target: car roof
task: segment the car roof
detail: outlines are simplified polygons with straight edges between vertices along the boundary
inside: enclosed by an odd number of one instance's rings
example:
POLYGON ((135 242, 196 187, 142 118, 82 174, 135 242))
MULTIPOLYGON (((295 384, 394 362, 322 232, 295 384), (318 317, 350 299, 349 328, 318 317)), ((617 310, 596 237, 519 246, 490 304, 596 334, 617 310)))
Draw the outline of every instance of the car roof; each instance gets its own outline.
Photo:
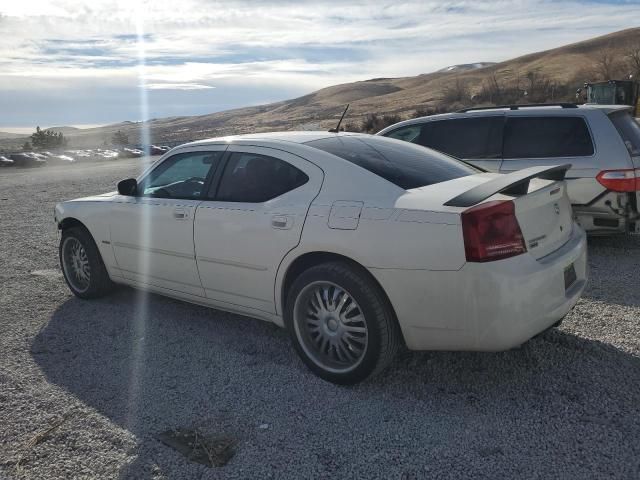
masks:
POLYGON ((626 110, 631 111, 633 106, 623 105, 612 105, 590 104, 579 105, 579 108, 587 108, 592 109, 603 110, 607 114, 618 111, 622 111, 626 110))
POLYGON ((626 105, 607 105, 591 103, 579 104, 563 103, 565 104, 542 104, 504 105, 492 107, 490 106, 464 109, 456 112, 450 112, 455 114, 492 112, 499 111, 517 112, 536 111, 554 112, 560 114, 564 112, 569 113, 578 109, 599 110, 612 111, 630 109, 633 107, 626 105))
POLYGON ((352 132, 345 132, 335 133, 324 131, 285 131, 281 132, 269 132, 250 134, 244 134, 206 139, 188 143, 181 145, 181 147, 196 146, 203 146, 211 144, 240 142, 238 141, 265 140, 271 142, 284 142, 302 144, 316 140, 341 136, 367 136, 367 134, 363 134, 352 132))
POLYGON ((405 126, 438 120, 457 118, 466 118, 478 116, 494 115, 504 113, 511 115, 525 115, 528 113, 538 113, 542 111, 545 115, 560 116, 565 116, 573 114, 577 112, 594 111, 601 111, 607 115, 614 112, 621 111, 630 111, 632 107, 625 105, 577 104, 575 108, 563 108, 557 105, 550 105, 524 106, 516 110, 512 110, 508 107, 484 108, 476 110, 471 109, 467 111, 453 112, 419 117, 402 121, 387 127, 376 134, 379 135, 386 133, 399 127, 405 126))

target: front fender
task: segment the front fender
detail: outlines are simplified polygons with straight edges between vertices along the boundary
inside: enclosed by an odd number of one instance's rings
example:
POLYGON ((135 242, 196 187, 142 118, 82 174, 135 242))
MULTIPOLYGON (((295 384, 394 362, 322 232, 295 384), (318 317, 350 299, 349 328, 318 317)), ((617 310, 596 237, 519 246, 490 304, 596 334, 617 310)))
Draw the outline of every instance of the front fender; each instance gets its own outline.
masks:
POLYGON ((58 228, 62 230, 68 221, 72 226, 78 225, 87 229, 95 242, 110 276, 115 277, 121 277, 122 275, 118 266, 111 243, 111 239, 109 225, 109 217, 111 209, 111 202, 99 201, 69 201, 59 203, 55 206, 54 213, 54 219, 58 228))

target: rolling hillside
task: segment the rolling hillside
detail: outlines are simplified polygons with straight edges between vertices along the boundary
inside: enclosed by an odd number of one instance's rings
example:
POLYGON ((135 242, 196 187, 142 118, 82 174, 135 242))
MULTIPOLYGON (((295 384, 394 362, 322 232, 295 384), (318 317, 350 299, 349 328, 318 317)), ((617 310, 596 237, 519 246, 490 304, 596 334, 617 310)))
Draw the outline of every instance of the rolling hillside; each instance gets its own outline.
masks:
MULTIPOLYGON (((271 104, 225 111, 201 116, 191 116, 156 119, 149 122, 152 143, 190 140, 239 133, 291 129, 328 128, 333 125, 347 102, 351 104, 345 123, 358 123, 367 113, 393 113, 403 116, 413 115, 417 109, 437 108, 447 110, 470 104, 496 104, 496 91, 510 92, 510 96, 523 103, 535 99, 533 94, 543 88, 546 95, 557 101, 574 99, 575 91, 585 81, 604 76, 600 65, 604 52, 612 59, 618 76, 628 75, 628 67, 623 61, 630 48, 640 48, 640 28, 632 28, 550 50, 526 55, 500 63, 483 63, 454 66, 437 72, 404 78, 380 78, 328 87, 298 98, 271 104), (532 95, 524 96, 524 90, 531 90, 532 95)), ((124 122, 118 124, 88 129, 66 130, 71 147, 99 146, 117 130, 124 131, 134 143, 139 139, 140 123, 124 122)), ((0 145, 6 145, 7 140, 0 139, 0 145)))
POLYGON ((0 131, 0 140, 11 139, 18 139, 20 138, 25 139, 30 135, 26 134, 17 133, 9 132, 4 132, 0 131))

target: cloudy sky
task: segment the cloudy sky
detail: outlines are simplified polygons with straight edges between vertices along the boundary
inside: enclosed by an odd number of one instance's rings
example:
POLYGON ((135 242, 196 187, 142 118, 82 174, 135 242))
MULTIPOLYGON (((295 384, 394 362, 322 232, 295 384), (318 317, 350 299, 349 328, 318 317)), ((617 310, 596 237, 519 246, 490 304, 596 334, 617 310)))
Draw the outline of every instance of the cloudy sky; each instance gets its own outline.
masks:
POLYGON ((200 114, 296 97, 325 86, 375 77, 404 76, 430 72, 448 65, 481 61, 497 61, 640 25, 640 1, 596 1, 504 0, 490 1, 368 0, 294 1, 262 0, 245 1, 171 0, 78 1, 74 0, 0 0, 0 130, 31 129, 36 125, 91 125, 141 119, 140 99, 147 95, 149 118, 200 114))

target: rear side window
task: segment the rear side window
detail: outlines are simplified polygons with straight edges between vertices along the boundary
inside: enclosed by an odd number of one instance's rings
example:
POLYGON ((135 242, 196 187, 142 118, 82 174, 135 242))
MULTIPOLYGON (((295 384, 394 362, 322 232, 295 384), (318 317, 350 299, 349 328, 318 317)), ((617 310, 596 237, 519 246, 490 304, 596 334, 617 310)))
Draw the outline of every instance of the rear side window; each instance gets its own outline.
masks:
POLYGON ((273 199, 306 183, 309 179, 305 173, 286 162, 270 156, 246 153, 233 153, 229 159, 222 176, 216 199, 221 201, 259 203, 273 199))
POLYGON ((504 135, 504 159, 592 156, 594 152, 592 140, 586 123, 582 117, 508 117, 504 135))
POLYGON ((488 117, 452 119, 425 123, 419 136, 414 139, 415 143, 437 150, 462 159, 496 159, 502 157, 502 137, 504 121, 504 116, 490 116, 488 117))
POLYGON ((433 184, 477 173, 481 171, 455 159, 406 142, 400 142, 382 137, 366 136, 336 136, 328 138, 311 141, 306 144, 337 156, 357 165, 375 174, 404 189, 410 189, 433 184))
POLYGON ((617 112, 609 115, 609 117, 620 135, 631 155, 640 155, 640 126, 631 116, 628 112, 625 111, 621 112, 617 112))

